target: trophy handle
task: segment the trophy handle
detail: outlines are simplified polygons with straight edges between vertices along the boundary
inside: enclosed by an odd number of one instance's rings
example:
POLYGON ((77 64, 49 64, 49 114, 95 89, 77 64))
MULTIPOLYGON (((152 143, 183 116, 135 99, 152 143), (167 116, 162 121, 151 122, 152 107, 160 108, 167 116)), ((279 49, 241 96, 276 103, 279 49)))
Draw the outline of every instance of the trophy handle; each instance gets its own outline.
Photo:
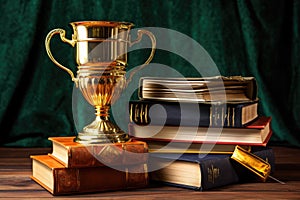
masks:
POLYGON ((143 65, 143 66, 149 64, 153 58, 155 52, 156 46, 156 39, 152 32, 151 32, 147 30, 141 29, 143 30, 138 30, 137 35, 138 35, 137 39, 131 42, 130 45, 131 46, 141 41, 143 34, 146 34, 151 40, 152 45, 152 49, 150 55, 143 65))
POLYGON ((137 35, 138 35, 137 39, 131 42, 130 41, 130 46, 134 45, 135 44, 140 42, 142 38, 143 34, 145 34, 150 38, 152 45, 152 49, 150 55, 143 65, 142 65, 139 67, 137 67, 132 70, 128 79, 128 83, 130 82, 134 74, 139 70, 143 68, 148 64, 150 63, 153 58, 154 54, 155 54, 156 46, 156 39, 152 32, 149 31, 144 29, 142 29, 137 31, 137 35))
POLYGON ((49 57, 52 61, 55 64, 62 69, 68 72, 71 77, 72 81, 74 81, 77 87, 78 85, 78 81, 75 77, 72 71, 66 67, 65 67, 58 62, 53 56, 50 49, 50 41, 53 35, 54 36, 56 34, 60 34, 60 39, 64 42, 69 44, 73 47, 75 46, 76 42, 74 39, 70 40, 65 37, 65 30, 58 28, 59 29, 54 29, 48 33, 46 37, 45 42, 46 51, 49 57))

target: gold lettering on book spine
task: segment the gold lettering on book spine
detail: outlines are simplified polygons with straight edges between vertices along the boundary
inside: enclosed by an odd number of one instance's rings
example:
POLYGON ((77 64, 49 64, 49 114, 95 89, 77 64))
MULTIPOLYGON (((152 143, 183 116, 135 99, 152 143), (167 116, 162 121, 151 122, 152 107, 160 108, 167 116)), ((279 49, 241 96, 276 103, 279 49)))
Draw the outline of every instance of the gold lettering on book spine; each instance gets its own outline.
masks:
POLYGON ((216 179, 219 177, 220 173, 220 169, 211 165, 212 166, 207 169, 208 171, 208 181, 214 184, 216 179))
POLYGON ((211 118, 213 118, 212 114, 213 116, 212 111, 213 113, 212 107, 211 105, 210 110, 209 116, 210 122, 209 126, 212 126, 213 125, 212 121, 213 119, 211 118))
POLYGON ((235 127, 236 126, 235 121, 235 109, 233 106, 232 111, 232 126, 235 127))
POLYGON ((140 119, 140 123, 142 123, 143 124, 145 120, 144 119, 143 112, 144 114, 144 106, 142 103, 140 106, 139 115, 140 119))
POLYGON ((222 127, 225 123, 225 119, 226 115, 225 109, 222 105, 221 107, 222 111, 222 115, 220 116, 221 118, 221 125, 222 127))
POLYGON ((225 124, 225 120, 227 116, 225 110, 224 106, 220 105, 212 105, 210 108, 210 112, 209 116, 210 122, 210 126, 224 126, 225 124))
POLYGON ((134 113, 134 122, 136 123, 140 123, 139 118, 139 114, 138 116, 139 110, 139 106, 140 105, 136 104, 134 110, 132 111, 135 111, 131 113, 134 113))
POLYGON ((231 111, 230 107, 227 107, 227 115, 226 113, 227 124, 225 125, 229 126, 230 124, 230 119, 231 111))
POLYGON ((145 109, 143 114, 145 118, 145 123, 148 124, 150 122, 148 118, 149 105, 147 103, 145 106, 145 109))

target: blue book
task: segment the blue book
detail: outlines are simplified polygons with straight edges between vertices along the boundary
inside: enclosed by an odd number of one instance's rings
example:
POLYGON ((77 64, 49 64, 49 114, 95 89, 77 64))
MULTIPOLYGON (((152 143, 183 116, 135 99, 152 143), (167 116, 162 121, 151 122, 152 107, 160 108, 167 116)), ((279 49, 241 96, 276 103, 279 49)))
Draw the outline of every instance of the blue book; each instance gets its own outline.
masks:
POLYGON ((140 125, 157 125, 180 126, 178 125, 187 126, 202 126, 225 127, 242 127, 247 125, 258 117, 258 101, 245 102, 241 103, 214 104, 202 103, 180 102, 150 101, 140 100, 133 100, 129 102, 130 122, 140 125))
MULTIPOLYGON (((231 155, 214 155, 210 154, 206 155, 196 154, 151 154, 149 158, 149 163, 148 165, 150 169, 158 169, 150 173, 150 181, 158 181, 163 183, 169 185, 197 190, 207 190, 236 183, 250 180, 251 175, 243 172, 247 171, 237 163, 230 159, 231 155)), ((261 147, 263 148, 254 149, 252 153, 268 161, 273 169, 275 164, 274 154, 271 148, 261 147)))

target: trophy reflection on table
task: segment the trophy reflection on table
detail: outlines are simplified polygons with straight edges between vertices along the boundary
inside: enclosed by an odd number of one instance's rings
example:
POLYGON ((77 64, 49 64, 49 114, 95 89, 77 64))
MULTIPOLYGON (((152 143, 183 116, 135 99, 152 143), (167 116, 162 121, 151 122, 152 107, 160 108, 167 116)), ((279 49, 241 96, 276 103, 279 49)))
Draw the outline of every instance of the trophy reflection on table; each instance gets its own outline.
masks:
POLYGON ((112 142, 125 142, 129 140, 129 136, 110 120, 109 113, 110 107, 118 98, 126 85, 126 78, 125 78, 127 62, 127 48, 132 45, 141 41, 143 33, 150 37, 152 44, 152 50, 150 56, 143 65, 149 64, 154 55, 156 44, 156 40, 153 34, 149 31, 141 29, 137 33, 137 39, 130 42, 130 29, 134 26, 132 23, 124 22, 100 21, 82 21, 80 22, 74 22, 70 23, 73 29, 72 40, 65 38, 65 30, 58 28, 49 32, 45 40, 46 51, 51 60, 59 67, 68 72, 88 103, 95 107, 95 112, 96 118, 92 123, 84 127, 82 132, 79 132, 75 142, 86 144, 103 143, 112 142), (72 71, 55 60, 50 49, 50 40, 54 34, 59 34, 62 41, 76 48, 76 62, 78 65, 77 77, 75 77, 72 71))

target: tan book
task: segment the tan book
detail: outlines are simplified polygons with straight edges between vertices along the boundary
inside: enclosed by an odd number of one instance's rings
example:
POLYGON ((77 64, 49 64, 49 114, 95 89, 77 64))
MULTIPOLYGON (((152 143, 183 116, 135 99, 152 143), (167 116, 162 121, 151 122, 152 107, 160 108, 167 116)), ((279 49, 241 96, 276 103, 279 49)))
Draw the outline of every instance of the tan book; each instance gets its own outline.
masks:
POLYGON ((114 190, 120 190, 146 187, 148 182, 147 164, 141 164, 123 166, 123 170, 117 170, 106 166, 81 168, 67 168, 49 155, 37 155, 35 156, 31 156, 32 160, 32 174, 31 178, 47 190, 54 195, 69 194, 93 192, 109 191, 114 190))
POLYGON ((233 103, 236 102, 249 102, 257 100, 257 85, 256 81, 254 77, 230 76, 231 77, 218 76, 213 77, 189 78, 173 78, 151 77, 142 77, 140 81, 139 98, 145 100, 156 100, 171 101, 202 102, 212 102, 219 101, 224 102, 224 101, 233 103))
POLYGON ((77 167, 84 167, 101 166, 106 165, 111 166, 126 165, 131 164, 146 163, 147 159, 148 146, 147 146, 146 142, 138 141, 131 141, 124 143, 115 143, 99 144, 85 145, 75 142, 74 141, 75 137, 50 137, 49 139, 52 143, 53 150, 50 156, 51 156, 63 164, 64 167, 72 168, 77 167))

